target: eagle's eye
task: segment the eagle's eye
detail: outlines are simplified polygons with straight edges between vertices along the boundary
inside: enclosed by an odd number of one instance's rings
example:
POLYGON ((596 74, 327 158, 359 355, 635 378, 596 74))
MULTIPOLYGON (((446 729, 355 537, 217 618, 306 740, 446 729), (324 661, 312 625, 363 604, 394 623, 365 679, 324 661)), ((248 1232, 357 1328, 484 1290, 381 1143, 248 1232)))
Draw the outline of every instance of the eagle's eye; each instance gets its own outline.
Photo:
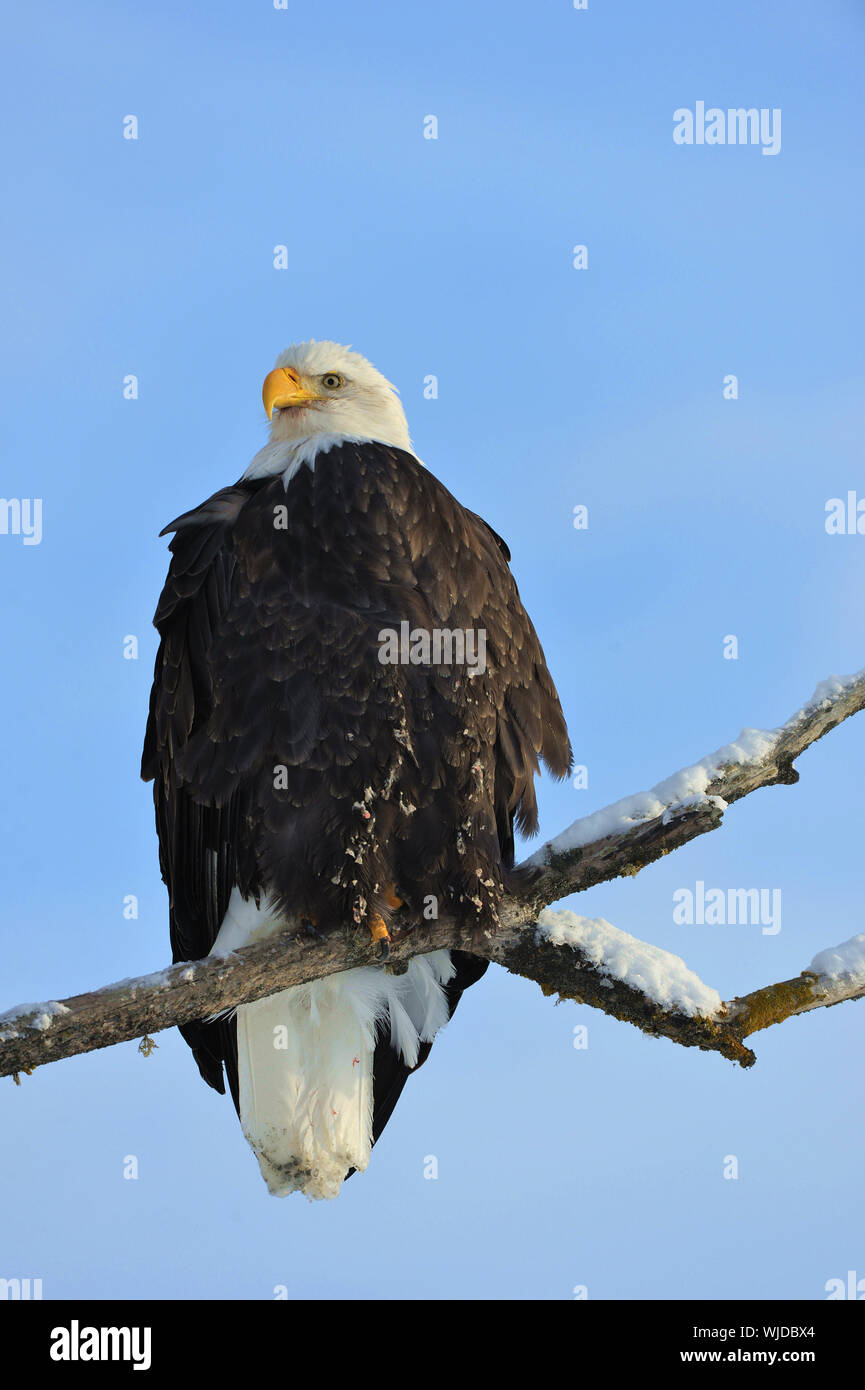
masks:
POLYGON ((344 383, 344 378, 336 373, 326 373, 321 379, 324 386, 329 389, 339 389, 344 383))

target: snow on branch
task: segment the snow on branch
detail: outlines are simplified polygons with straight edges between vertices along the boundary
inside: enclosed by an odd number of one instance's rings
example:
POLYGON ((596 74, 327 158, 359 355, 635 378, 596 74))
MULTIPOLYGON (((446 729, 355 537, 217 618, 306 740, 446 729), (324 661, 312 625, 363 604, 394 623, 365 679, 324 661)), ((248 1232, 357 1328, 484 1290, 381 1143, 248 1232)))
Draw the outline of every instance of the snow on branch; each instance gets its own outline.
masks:
POLYGON ((725 1003, 675 955, 642 942, 600 919, 586 919, 571 911, 542 911, 534 940, 500 941, 488 954, 512 971, 540 983, 543 992, 596 1007, 652 1036, 665 1037, 681 1045, 714 1051, 746 1068, 755 1064, 755 1054, 743 1044, 746 1037, 800 1013, 865 997, 865 933, 820 953, 798 977, 766 986, 725 1003))
POLYGON ((800 776, 793 764, 800 754, 832 729, 865 706, 865 669, 850 677, 832 677, 820 683, 809 701, 782 725, 771 731, 744 729, 732 743, 672 775, 648 792, 637 793, 579 820, 536 852, 526 863, 541 870, 532 890, 538 906, 545 906, 562 897, 616 877, 635 874, 646 865, 699 835, 719 826, 726 807, 759 788, 797 782, 800 776))
MULTIPOLYGON (((604 921, 544 910, 560 898, 622 875, 634 875, 651 862, 717 826, 727 806, 760 787, 797 782, 794 760, 809 746, 865 705, 865 670, 855 676, 824 681, 798 713, 774 731, 744 730, 736 741, 647 791, 627 798, 578 821, 530 858, 501 907, 501 927, 488 935, 472 934, 451 919, 409 924, 394 932, 388 970, 403 971, 412 955, 441 948, 469 949, 539 984, 543 992, 590 1004, 653 1035, 720 1053, 746 1067, 756 1060, 742 1039, 791 1015, 865 996, 865 935, 823 952, 795 979, 773 984, 725 1004, 675 956, 630 937, 604 921)), ((290 921, 279 934, 232 953, 178 964, 148 976, 131 979, 60 1001, 19 1006, 0 1016, 0 1075, 14 1075, 45 1063, 139 1037, 260 998, 296 984, 374 962, 366 934, 341 928, 314 938, 290 921)))

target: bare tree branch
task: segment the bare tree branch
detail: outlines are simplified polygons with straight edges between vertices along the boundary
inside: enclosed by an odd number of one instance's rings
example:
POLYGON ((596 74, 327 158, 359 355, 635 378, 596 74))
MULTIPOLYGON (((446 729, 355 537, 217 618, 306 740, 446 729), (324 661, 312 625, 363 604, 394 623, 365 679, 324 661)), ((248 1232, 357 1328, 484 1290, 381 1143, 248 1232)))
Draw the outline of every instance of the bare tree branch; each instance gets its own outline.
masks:
MULTIPOLYGON (((404 970, 413 955, 442 948, 468 949, 538 983, 545 992, 588 1003, 653 1035, 720 1053, 746 1067, 755 1059, 741 1041, 755 1031, 807 1010, 863 996, 865 975, 808 970, 796 979, 769 986, 712 1010, 670 1006, 614 974, 572 941, 565 950, 536 926, 542 909, 565 896, 622 875, 628 875, 720 824, 726 806, 761 787, 799 780, 792 762, 810 745, 865 705, 865 670, 854 677, 824 681, 810 701, 780 728, 768 733, 746 729, 736 741, 658 785, 574 823, 530 859, 502 905, 500 928, 488 935, 470 934, 452 919, 415 923, 394 933, 389 969, 404 970)), ((0 1017, 0 1075, 13 1075, 53 1060, 104 1047, 225 1010, 303 982, 374 962, 371 946, 363 935, 340 928, 322 937, 309 937, 292 921, 277 935, 226 956, 211 956, 60 1001, 19 1006, 0 1017)))

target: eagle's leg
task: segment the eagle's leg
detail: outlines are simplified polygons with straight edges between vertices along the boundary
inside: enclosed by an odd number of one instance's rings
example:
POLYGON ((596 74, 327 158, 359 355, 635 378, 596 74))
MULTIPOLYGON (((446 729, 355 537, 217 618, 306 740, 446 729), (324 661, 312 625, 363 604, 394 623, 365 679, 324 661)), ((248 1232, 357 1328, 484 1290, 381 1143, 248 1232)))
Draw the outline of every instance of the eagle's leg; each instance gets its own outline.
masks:
MULTIPOLYGON (((369 919, 369 928, 373 942, 377 944, 377 956, 383 963, 389 959, 391 937, 386 923, 381 915, 374 912, 369 919)), ((403 905, 403 900, 396 895, 394 884, 385 888, 383 896, 388 909, 394 911, 403 905)))
POLYGON ((379 960, 383 962, 389 960, 391 936, 384 920, 379 914, 372 914, 369 919, 368 924, 372 940, 377 946, 376 954, 379 960))

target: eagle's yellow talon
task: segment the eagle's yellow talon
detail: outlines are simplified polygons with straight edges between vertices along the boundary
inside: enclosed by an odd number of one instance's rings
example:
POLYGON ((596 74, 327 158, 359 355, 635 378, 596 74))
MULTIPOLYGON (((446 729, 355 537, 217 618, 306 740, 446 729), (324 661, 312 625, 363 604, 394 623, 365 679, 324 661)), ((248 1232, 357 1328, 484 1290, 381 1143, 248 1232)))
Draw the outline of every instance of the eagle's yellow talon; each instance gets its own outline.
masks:
POLYGON ((390 940, 390 933, 383 919, 380 915, 376 914, 370 918, 369 928, 373 941, 378 942, 382 940, 390 940))
POLYGON ((378 948, 376 953, 379 960, 384 961, 389 960, 391 936, 384 920, 379 914, 373 914, 369 920, 369 928, 372 939, 378 948))

